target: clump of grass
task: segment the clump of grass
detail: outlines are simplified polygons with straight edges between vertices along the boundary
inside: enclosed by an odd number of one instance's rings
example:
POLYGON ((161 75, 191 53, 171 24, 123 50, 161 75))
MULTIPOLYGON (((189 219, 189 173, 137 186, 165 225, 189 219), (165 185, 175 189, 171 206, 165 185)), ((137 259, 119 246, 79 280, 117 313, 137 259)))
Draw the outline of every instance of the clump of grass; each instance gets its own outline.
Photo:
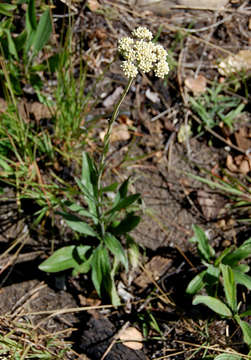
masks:
MULTIPOLYGON (((55 359, 64 359, 70 355, 75 356, 76 354, 71 348, 71 344, 68 342, 61 339, 65 332, 49 333, 40 327, 39 330, 33 325, 26 321, 19 321, 6 317, 1 317, 0 320, 1 323, 0 328, 1 333, 0 336, 0 355, 1 359, 10 359, 17 360, 33 358, 34 359, 46 359, 50 360, 55 359)), ((72 329, 67 329, 66 335, 70 333, 72 329)))

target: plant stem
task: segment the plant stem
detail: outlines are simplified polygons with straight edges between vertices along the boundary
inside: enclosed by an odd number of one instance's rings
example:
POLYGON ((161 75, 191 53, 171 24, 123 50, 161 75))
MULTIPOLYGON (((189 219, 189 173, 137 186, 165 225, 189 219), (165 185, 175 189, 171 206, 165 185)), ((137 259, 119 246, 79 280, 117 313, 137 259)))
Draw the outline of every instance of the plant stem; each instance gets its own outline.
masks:
POLYGON ((103 219, 102 218, 103 213, 102 208, 102 201, 103 195, 101 191, 101 182, 102 176, 104 172, 106 161, 106 157, 109 150, 110 142, 110 138, 113 126, 118 116, 120 107, 126 96, 129 90, 134 79, 135 78, 129 78, 127 85, 124 90, 120 98, 115 106, 112 116, 108 123, 108 126, 107 131, 104 138, 104 144, 102 153, 98 169, 98 183, 97 181, 98 189, 98 194, 99 198, 98 207, 98 211, 101 224, 101 228, 102 236, 104 236, 105 232, 105 228, 103 219))

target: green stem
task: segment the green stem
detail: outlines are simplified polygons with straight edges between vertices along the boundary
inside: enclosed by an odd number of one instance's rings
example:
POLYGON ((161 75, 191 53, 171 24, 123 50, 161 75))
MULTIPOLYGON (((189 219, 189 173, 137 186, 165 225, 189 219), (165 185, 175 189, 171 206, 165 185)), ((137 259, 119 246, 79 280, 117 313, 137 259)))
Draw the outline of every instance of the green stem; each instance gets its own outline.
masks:
POLYGON ((121 97, 115 106, 112 116, 108 123, 108 126, 107 131, 104 138, 104 144, 102 153, 98 169, 98 180, 97 184, 98 186, 98 194, 99 198, 98 207, 98 214, 101 221, 101 228, 102 236, 104 236, 105 232, 105 228, 103 218, 102 220, 103 210, 102 212, 103 195, 101 192, 101 180, 104 172, 106 161, 106 157, 109 150, 110 142, 110 138, 113 126, 118 116, 120 107, 126 96, 129 90, 134 79, 135 78, 129 78, 127 85, 122 94, 121 97))

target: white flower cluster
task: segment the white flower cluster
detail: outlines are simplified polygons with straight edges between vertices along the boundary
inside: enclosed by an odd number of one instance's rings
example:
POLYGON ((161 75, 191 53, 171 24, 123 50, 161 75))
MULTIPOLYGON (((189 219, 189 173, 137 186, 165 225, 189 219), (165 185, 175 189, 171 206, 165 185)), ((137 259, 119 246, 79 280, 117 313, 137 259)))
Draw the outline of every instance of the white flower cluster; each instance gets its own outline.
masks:
POLYGON ((139 70, 145 73, 147 73, 153 70, 156 76, 160 78, 164 78, 164 76, 168 74, 169 70, 168 64, 166 60, 167 56, 167 51, 161 45, 150 42, 153 36, 150 30, 144 27, 137 27, 131 34, 137 39, 135 40, 129 37, 125 37, 119 40, 118 49, 119 53, 121 53, 125 59, 121 66, 124 73, 126 77, 131 78, 135 78, 139 70))

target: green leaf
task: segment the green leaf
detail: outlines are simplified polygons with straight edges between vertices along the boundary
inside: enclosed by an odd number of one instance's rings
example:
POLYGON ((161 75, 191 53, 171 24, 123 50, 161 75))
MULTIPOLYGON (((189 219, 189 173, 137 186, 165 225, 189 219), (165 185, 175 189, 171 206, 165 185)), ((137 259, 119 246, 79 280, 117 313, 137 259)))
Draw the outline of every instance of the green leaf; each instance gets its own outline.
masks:
POLYGON ((102 289, 106 291, 106 293, 110 294, 112 284, 111 281, 111 277, 110 275, 111 271, 109 255, 107 249, 101 245, 100 244, 93 253, 92 262, 92 280, 96 290, 100 297, 102 293, 102 289))
POLYGON ((88 235, 94 237, 98 237, 98 235, 95 230, 81 219, 74 215, 69 214, 64 212, 59 212, 59 214, 61 214, 65 220, 68 226, 73 230, 79 233, 84 235, 88 235))
POLYGON ((115 206, 119 203, 121 199, 123 199, 127 196, 128 188, 130 177, 128 177, 121 185, 115 198, 114 202, 114 206, 115 206))
POLYGON ((233 270, 234 278, 236 283, 244 286, 248 289, 251 290, 251 277, 249 275, 245 274, 242 272, 236 271, 238 270, 233 270))
POLYGON ((223 260, 233 249, 233 247, 231 246, 229 247, 227 247, 220 255, 215 261, 215 266, 218 266, 223 260))
POLYGON ((75 266, 72 272, 73 277, 74 276, 77 276, 79 274, 85 274, 89 272, 91 268, 92 258, 92 254, 89 258, 82 263, 77 266, 75 266))
POLYGON ((99 296, 101 296, 101 286, 103 274, 102 275, 101 256, 102 248, 100 244, 93 252, 92 261, 91 263, 92 267, 92 276, 91 274, 93 284, 99 296))
POLYGON ((199 295, 195 297, 193 301, 193 305, 203 304, 207 306, 212 310, 218 314, 223 316, 230 317, 232 316, 232 314, 229 308, 221 301, 220 300, 210 296, 201 296, 199 295))
POLYGON ((109 292, 110 297, 111 301, 114 306, 119 306, 121 304, 120 299, 118 295, 114 281, 113 277, 111 280, 111 288, 109 292))
POLYGON ((81 206, 76 203, 73 203, 69 201, 65 201, 64 203, 63 201, 63 205, 67 206, 71 211, 76 212, 81 216, 83 216, 93 218, 93 214, 92 214, 87 210, 81 206))
POLYGON ((245 321, 239 319, 239 321, 238 322, 241 328, 243 335, 244 342, 250 347, 251 345, 251 326, 245 321))
POLYGON ((242 245, 230 254, 227 255, 222 261, 222 263, 232 266, 236 265, 238 262, 250 256, 251 254, 251 238, 247 240, 242 244, 242 245))
POLYGON ((213 265, 209 264, 207 268, 207 274, 209 275, 217 281, 220 275, 220 271, 218 267, 216 267, 213 265))
POLYGON ((207 270, 204 270, 193 278, 189 283, 186 289, 186 293, 191 294, 195 294, 201 290, 205 285, 205 282, 203 281, 204 277, 207 272, 207 270))
POLYGON ((7 16, 11 16, 13 15, 12 13, 17 7, 18 6, 14 5, 2 3, 1 5, 0 3, 0 14, 7 16))
POLYGON ((239 272, 246 273, 250 271, 250 266, 246 264, 239 264, 235 265, 231 267, 232 269, 237 271, 239 272))
POLYGON ((106 215, 113 213, 122 209, 124 209, 128 207, 140 198, 140 194, 134 194, 120 200, 116 206, 115 206, 106 213, 106 215))
POLYGON ((18 55, 16 49, 16 47, 11 35, 10 31, 7 29, 6 28, 5 32, 7 36, 8 44, 8 48, 11 55, 13 55, 16 60, 18 59, 18 55))
POLYGON ((103 193, 109 192, 113 192, 116 191, 118 184, 119 183, 115 182, 107 186, 102 188, 101 191, 103 193))
POLYGON ((141 219, 140 217, 135 215, 132 213, 128 213, 123 220, 119 222, 119 223, 116 227, 112 228, 112 232, 116 235, 119 235, 127 233, 133 230, 139 223, 141 219))
POLYGON ((243 359, 238 355, 230 354, 226 353, 228 354, 221 354, 215 357, 214 360, 239 360, 243 359))
POLYGON ((234 278, 234 274, 231 268, 227 265, 221 264, 220 267, 223 277, 223 285, 226 298, 227 302, 229 306, 235 314, 237 311, 237 303, 236 286, 234 278))
POLYGON ((36 30, 37 26, 36 14, 35 9, 35 0, 30 0, 28 6, 27 16, 28 26, 30 31, 35 30, 36 30))
POLYGON ((57 272, 69 269, 79 265, 78 264, 78 263, 75 259, 73 253, 76 247, 75 245, 73 245, 69 246, 63 247, 57 250, 47 259, 39 265, 39 269, 43 271, 50 272, 57 272))
POLYGON ((82 170, 81 183, 83 186, 82 188, 84 192, 86 202, 87 202, 89 209, 90 213, 94 214, 97 217, 96 201, 98 200, 97 187, 98 177, 98 173, 95 164, 87 152, 83 152, 82 157, 82 170))
POLYGON ((77 255, 81 261, 86 261, 86 260, 85 256, 87 252, 88 252, 90 248, 91 250, 91 246, 87 245, 79 244, 81 245, 77 245, 75 249, 77 253, 77 255))
POLYGON ((212 249, 209 244, 206 236, 204 231, 198 226, 197 225, 193 225, 192 227, 195 234, 195 237, 197 241, 198 245, 198 250, 203 258, 209 262, 212 254, 212 249))
POLYGON ((123 264, 127 272, 128 270, 128 260, 125 253, 123 248, 121 244, 112 234, 108 233, 106 233, 104 239, 104 241, 107 247, 111 252, 117 259, 117 260, 123 264))
POLYGON ((48 8, 42 15, 38 24, 34 37, 32 44, 33 50, 33 54, 35 54, 39 52, 49 40, 52 30, 52 25, 51 20, 50 11, 48 8))

